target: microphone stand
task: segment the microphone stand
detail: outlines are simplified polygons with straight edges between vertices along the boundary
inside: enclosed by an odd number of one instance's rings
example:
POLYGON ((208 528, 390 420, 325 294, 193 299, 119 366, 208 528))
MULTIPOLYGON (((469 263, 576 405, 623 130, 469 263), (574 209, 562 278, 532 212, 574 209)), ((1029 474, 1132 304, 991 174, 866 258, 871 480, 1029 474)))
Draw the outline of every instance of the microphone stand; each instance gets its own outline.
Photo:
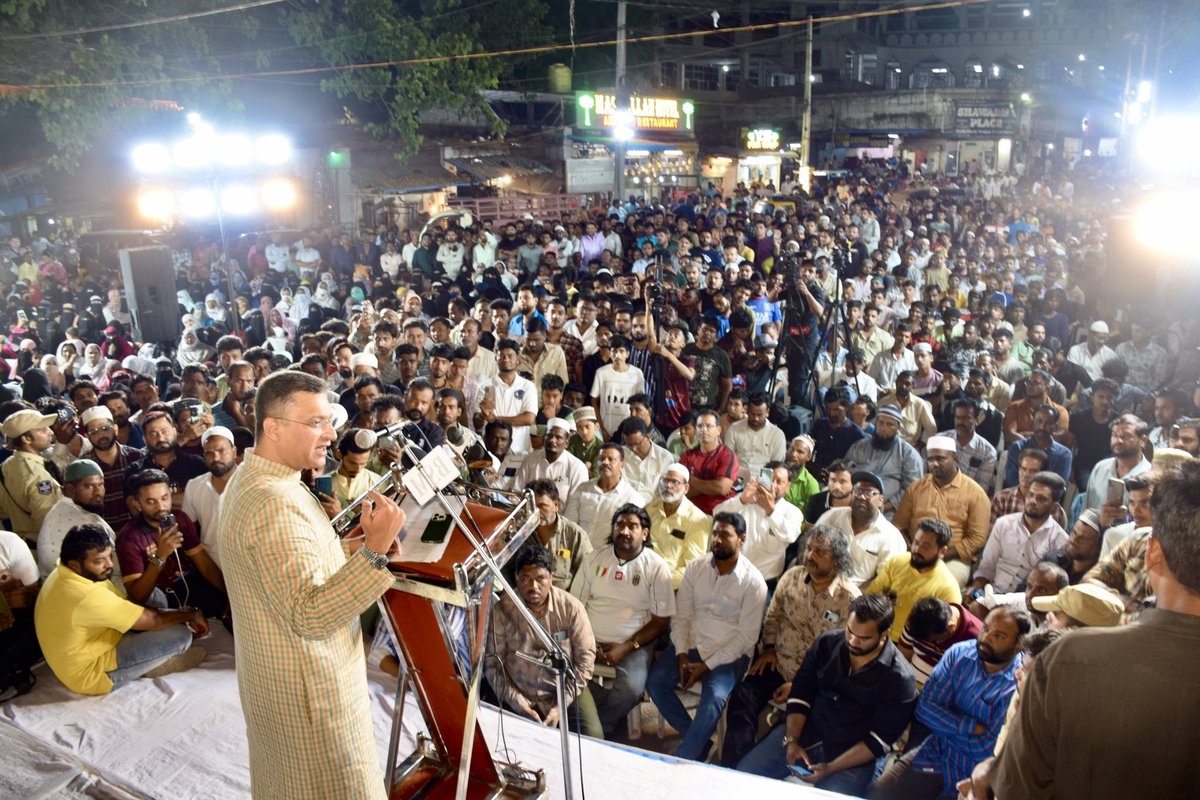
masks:
MULTIPOLYGON (((524 658, 542 663, 554 672, 560 712, 559 724, 564 773, 565 800, 573 800, 573 784, 571 772, 568 719, 566 704, 566 676, 571 675, 577 682, 578 676, 573 664, 564 651, 519 599, 516 593, 503 575, 499 566, 484 543, 471 534, 458 509, 447 498, 443 490, 432 480, 421 461, 417 449, 407 436, 398 432, 397 440, 417 471, 433 487, 440 504, 462 530, 475 552, 492 576, 492 580, 514 599, 513 605, 534 634, 547 656, 541 659, 523 654, 517 654, 524 658)), ((482 671, 483 651, 481 646, 478 653, 473 655, 472 673, 469 688, 468 717, 465 728, 474 727, 482 671)), ((468 786, 469 768, 474 737, 468 736, 464 738, 460 760, 456 794, 456 800, 465 800, 468 786)), ((395 461, 390 468, 397 485, 401 485, 401 468, 395 461)))

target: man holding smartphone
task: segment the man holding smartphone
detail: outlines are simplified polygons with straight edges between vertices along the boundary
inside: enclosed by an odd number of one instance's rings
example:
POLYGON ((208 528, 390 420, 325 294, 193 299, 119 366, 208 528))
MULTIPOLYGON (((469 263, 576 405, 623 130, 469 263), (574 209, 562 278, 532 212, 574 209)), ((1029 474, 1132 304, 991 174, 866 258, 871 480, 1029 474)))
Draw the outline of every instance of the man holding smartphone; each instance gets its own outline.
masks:
POLYGON ((803 512, 795 506, 783 500, 790 486, 790 475, 783 461, 770 461, 760 474, 748 482, 740 494, 718 505, 714 510, 714 515, 724 512, 740 514, 745 520, 747 530, 742 554, 758 568, 772 592, 784 570, 786 548, 800 536, 804 522, 803 512))

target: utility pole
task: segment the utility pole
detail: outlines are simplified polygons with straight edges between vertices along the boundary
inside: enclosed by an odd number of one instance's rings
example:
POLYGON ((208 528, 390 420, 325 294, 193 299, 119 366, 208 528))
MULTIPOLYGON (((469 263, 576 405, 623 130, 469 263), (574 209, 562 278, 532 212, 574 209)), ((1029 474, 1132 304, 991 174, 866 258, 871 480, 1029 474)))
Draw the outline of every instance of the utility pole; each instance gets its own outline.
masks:
POLYGON ((807 18, 805 49, 804 100, 801 134, 802 148, 801 165, 804 170, 803 181, 807 187, 809 180, 809 172, 811 168, 811 133, 813 66, 813 37, 814 31, 812 15, 807 18))
MULTIPOLYGON (((626 71, 626 19, 627 5, 625 0, 617 0, 617 34, 614 95, 616 99, 618 112, 629 109, 628 93, 625 89, 626 71)), ((615 193, 618 203, 624 203, 625 186, 626 140, 614 135, 613 140, 616 148, 614 169, 615 193)))

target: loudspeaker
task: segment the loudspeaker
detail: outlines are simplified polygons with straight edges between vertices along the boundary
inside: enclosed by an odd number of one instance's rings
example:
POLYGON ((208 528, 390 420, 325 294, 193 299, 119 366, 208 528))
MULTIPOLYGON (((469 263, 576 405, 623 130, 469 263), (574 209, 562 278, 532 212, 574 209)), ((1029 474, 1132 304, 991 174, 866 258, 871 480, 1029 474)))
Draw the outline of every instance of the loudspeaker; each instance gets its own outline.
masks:
POLYGON ((159 246, 120 249, 119 260, 135 338, 142 342, 169 343, 173 344, 179 340, 181 328, 174 273, 168 248, 159 246))

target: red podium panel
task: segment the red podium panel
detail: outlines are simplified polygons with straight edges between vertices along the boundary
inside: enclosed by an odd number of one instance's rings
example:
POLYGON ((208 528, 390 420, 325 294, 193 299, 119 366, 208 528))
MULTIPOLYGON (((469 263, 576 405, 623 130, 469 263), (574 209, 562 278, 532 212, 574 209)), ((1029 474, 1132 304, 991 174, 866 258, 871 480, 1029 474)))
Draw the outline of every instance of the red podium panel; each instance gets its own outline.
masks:
MULTIPOLYGON (((434 563, 394 562, 391 567, 398 580, 381 601, 407 670, 398 692, 395 727, 403 713, 404 682, 411 684, 431 736, 419 738, 418 749, 386 777, 389 798, 524 798, 542 796, 545 781, 525 770, 494 762, 476 717, 486 632, 494 594, 491 577, 471 540, 483 547, 499 564, 511 556, 532 530, 536 520, 526 499, 514 511, 466 502, 460 515, 468 530, 452 525, 444 555, 434 563), (454 606, 465 609, 470 665, 461 665, 456 656, 456 636, 447 620, 447 608, 454 606), (459 781, 465 781, 465 793, 459 793, 459 781)), ((394 750, 398 728, 394 727, 392 746, 394 750)))

